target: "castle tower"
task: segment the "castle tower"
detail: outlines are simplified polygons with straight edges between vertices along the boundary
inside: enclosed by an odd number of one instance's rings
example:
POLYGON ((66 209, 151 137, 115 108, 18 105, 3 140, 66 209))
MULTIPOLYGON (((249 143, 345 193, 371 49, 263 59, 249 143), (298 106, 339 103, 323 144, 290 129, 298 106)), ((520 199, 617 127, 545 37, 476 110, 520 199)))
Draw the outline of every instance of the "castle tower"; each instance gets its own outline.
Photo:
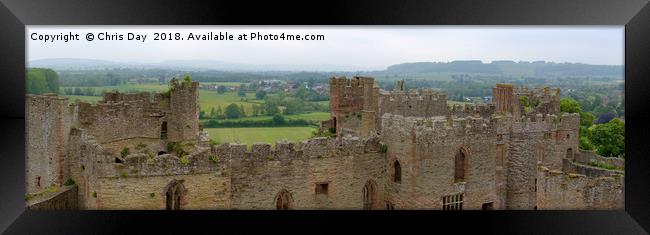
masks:
POLYGON ((172 89, 171 89, 169 106, 170 114, 167 123, 162 123, 167 130, 168 140, 172 142, 197 142, 199 138, 199 111, 198 100, 199 92, 198 90, 199 86, 198 82, 172 80, 171 83, 172 89))
POLYGON ((397 80, 395 83, 395 85, 394 90, 397 91, 404 91, 405 89, 404 82, 403 78, 402 80, 397 80))
POLYGON ((366 77, 360 77, 360 82, 363 89, 363 105, 361 121, 360 134, 363 136, 367 136, 377 131, 377 127, 378 95, 378 89, 375 89, 374 84, 374 78, 366 77))
POLYGON ((496 104, 496 112, 505 114, 512 113, 513 111, 512 98, 513 100, 513 86, 510 84, 496 84, 493 88, 493 100, 492 102, 496 104))
POLYGON ((26 193, 29 194, 40 192, 51 186, 61 186, 68 177, 68 170, 66 158, 66 145, 70 127, 70 118, 68 106, 68 99, 54 95, 27 95, 26 100, 26 187, 26 193))

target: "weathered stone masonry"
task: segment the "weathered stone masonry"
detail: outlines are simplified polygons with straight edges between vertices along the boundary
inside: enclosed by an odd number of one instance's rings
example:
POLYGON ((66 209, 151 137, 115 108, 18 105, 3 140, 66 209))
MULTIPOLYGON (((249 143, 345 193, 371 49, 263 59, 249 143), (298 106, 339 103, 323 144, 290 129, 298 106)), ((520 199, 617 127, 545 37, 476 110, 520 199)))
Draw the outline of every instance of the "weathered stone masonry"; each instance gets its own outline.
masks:
POLYGON ((103 100, 93 105, 81 102, 69 104, 66 98, 54 96, 27 96, 27 189, 30 194, 38 193, 50 187, 60 187, 68 179, 74 180, 75 186, 47 201, 27 202, 39 208, 73 208, 69 202, 76 201, 74 208, 89 209, 430 209, 624 209, 624 174, 623 170, 610 171, 583 165, 589 162, 612 162, 620 166, 624 163, 578 152, 579 115, 559 113, 559 90, 518 88, 508 84, 497 84, 493 90, 493 104, 448 106, 446 93, 425 89, 405 91, 403 81, 398 81, 393 92, 381 90, 371 77, 335 78, 330 79, 332 120, 325 122, 321 131, 334 128, 336 136, 313 138, 297 143, 255 144, 250 147, 232 142, 212 146, 198 124, 198 83, 172 80, 169 93, 137 94, 105 93, 103 100), (167 145, 182 146, 183 152, 168 151, 167 145))

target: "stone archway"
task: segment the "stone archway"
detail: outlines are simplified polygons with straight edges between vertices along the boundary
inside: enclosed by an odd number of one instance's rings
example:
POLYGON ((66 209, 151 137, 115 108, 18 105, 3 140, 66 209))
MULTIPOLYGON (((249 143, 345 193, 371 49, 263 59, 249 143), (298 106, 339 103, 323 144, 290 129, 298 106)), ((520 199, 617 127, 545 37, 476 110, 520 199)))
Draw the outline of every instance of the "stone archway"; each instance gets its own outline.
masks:
POLYGON ((368 180, 366 184, 364 185, 363 190, 363 208, 364 210, 368 210, 377 209, 377 203, 378 199, 377 192, 377 184, 372 180, 368 180))
POLYGON ((160 139, 165 140, 167 139, 167 121, 163 121, 161 125, 160 138, 160 139))
POLYGON ((566 151, 566 158, 569 159, 573 160, 574 158, 574 156, 572 148, 568 148, 566 151))
POLYGON ((467 166, 468 154, 466 149, 461 147, 457 151, 454 158, 454 181, 457 182, 462 182, 466 180, 467 178, 467 166))
POLYGON ((393 182, 397 183, 401 183, 402 176, 401 171, 401 166, 399 161, 397 160, 395 160, 393 166, 394 170, 393 168, 394 175, 393 173, 393 182))
POLYGON ((279 210, 288 210, 293 208, 293 199, 291 195, 288 191, 283 189, 277 195, 275 200, 276 204, 276 209, 279 210))
POLYGON ((186 190, 185 189, 181 181, 173 180, 174 181, 170 182, 166 188, 165 192, 166 204, 166 209, 169 210, 180 210, 181 208, 181 202, 186 190))

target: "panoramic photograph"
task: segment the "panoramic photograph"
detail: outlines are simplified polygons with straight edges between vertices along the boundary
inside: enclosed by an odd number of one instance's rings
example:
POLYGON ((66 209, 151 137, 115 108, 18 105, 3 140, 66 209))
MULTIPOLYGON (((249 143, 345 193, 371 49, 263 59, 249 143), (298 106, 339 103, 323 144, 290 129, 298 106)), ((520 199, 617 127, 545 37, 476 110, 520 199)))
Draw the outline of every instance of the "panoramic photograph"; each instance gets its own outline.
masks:
POLYGON ((336 26, 30 26, 26 27, 25 110, 26 138, 25 205, 30 210, 445 210, 625 210, 624 26, 507 26, 336 26))

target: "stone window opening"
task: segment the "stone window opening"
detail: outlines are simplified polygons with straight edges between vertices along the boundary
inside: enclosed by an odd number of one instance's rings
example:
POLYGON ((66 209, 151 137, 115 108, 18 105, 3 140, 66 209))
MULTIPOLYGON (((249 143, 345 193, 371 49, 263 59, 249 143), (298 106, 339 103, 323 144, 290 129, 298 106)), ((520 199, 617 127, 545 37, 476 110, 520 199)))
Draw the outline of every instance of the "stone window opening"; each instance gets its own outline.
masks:
POLYGON ((482 206, 482 210, 493 210, 493 202, 488 202, 490 203, 483 203, 482 206))
POLYGON ((462 210, 463 202, 463 194, 455 194, 457 195, 452 195, 443 197, 442 200, 443 210, 462 210))
POLYGON ((466 180, 467 166, 467 157, 465 152, 463 149, 459 149, 455 156, 455 171, 454 181, 457 182, 462 182, 466 180))
POLYGON ((376 189, 377 187, 375 182, 371 180, 369 180, 364 186, 363 191, 362 189, 363 195, 363 209, 366 210, 370 210, 375 208, 377 200, 377 194, 376 189))
POLYGON ((276 209, 279 210, 287 210, 292 209, 293 205, 293 199, 290 193, 286 190, 281 190, 276 197, 276 209))
POLYGON ((571 139, 570 138, 570 134, 567 134, 566 137, 567 140, 571 139))
POLYGON ((159 151, 157 155, 159 156, 167 153, 168 152, 163 151, 159 151))
POLYGON ((394 209, 394 204, 389 201, 386 201, 386 210, 394 210, 395 208, 394 209))
POLYGON ((167 123, 165 120, 163 123, 162 121, 161 128, 160 137, 162 140, 166 140, 167 138, 167 123))
POLYGON ((317 185, 316 183, 315 194, 320 195, 327 195, 328 193, 328 183, 318 183, 317 185))
POLYGON ((401 166, 398 160, 395 160, 394 165, 393 163, 394 173, 393 178, 393 182, 397 183, 401 183, 401 166))
POLYGON ((185 192, 185 189, 181 182, 176 180, 173 180, 167 187, 166 194, 165 192, 166 198, 166 209, 169 210, 180 210, 181 200, 185 192))
POLYGON ((566 158, 569 159, 573 159, 573 152, 572 148, 568 148, 566 151, 566 158))
POLYGON ((123 162, 119 157, 115 157, 115 163, 123 163, 123 162))
POLYGON ((42 177, 38 176, 36 178, 36 185, 39 189, 41 186, 41 178, 42 177))

